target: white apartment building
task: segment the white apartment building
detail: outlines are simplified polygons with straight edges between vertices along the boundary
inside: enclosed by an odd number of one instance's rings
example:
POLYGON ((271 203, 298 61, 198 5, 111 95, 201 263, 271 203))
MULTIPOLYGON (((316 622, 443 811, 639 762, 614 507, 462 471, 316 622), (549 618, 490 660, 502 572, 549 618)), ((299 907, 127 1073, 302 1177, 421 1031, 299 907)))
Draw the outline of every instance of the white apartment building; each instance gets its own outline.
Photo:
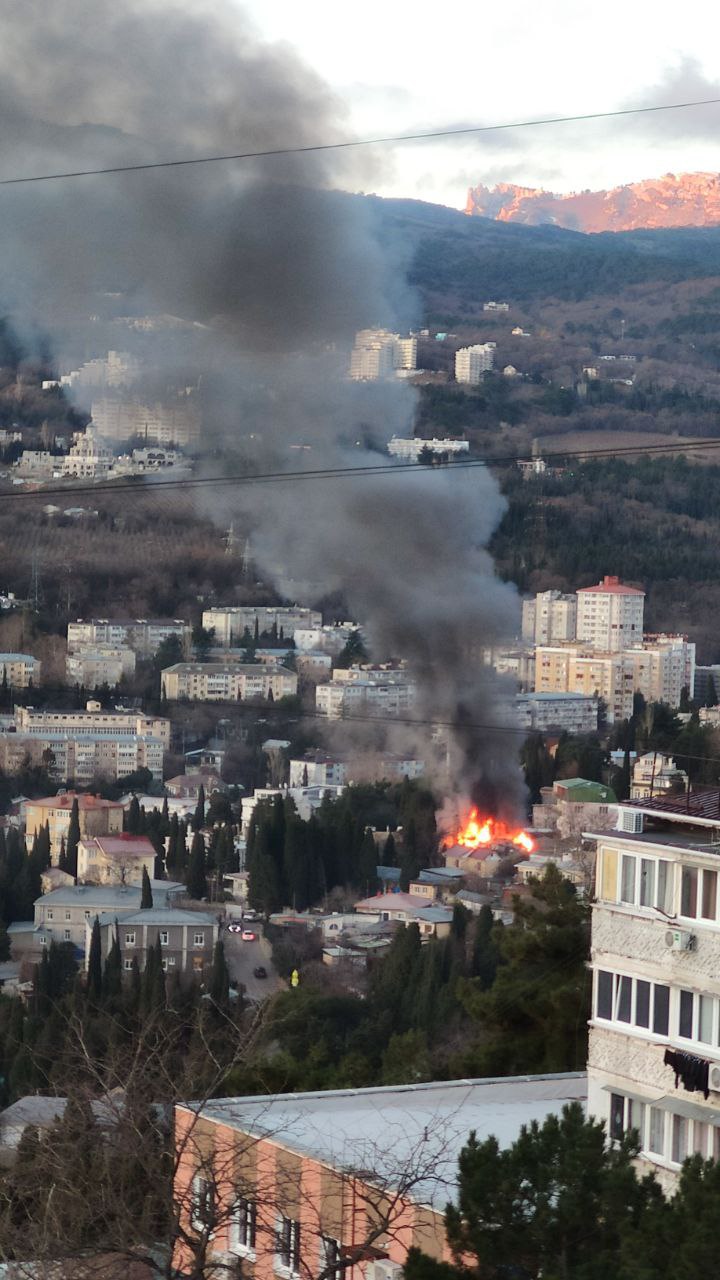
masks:
POLYGON ((689 814, 684 801, 641 801, 620 810, 619 830, 597 835, 596 899, 592 914, 592 949, 593 993, 588 1062, 588 1112, 605 1121, 612 1141, 630 1127, 639 1130, 642 1166, 653 1169, 668 1190, 674 1187, 684 1158, 695 1152, 706 1158, 720 1159, 720 901, 718 890, 720 819, 715 792, 712 805, 695 795, 689 814))
POLYGON ((17 653, 0 653, 0 682, 4 682, 11 688, 27 688, 38 683, 40 675, 41 663, 32 655, 17 653))
POLYGON ((191 628, 185 620, 147 619, 119 619, 113 620, 96 618, 89 621, 79 620, 67 625, 67 652, 75 654, 88 650, 97 652, 106 647, 117 649, 124 648, 131 649, 138 657, 145 658, 153 656, 163 641, 174 636, 180 641, 184 649, 190 644, 191 628))
POLYGON ((673 758, 656 751, 646 753, 635 760, 632 771, 630 797, 635 800, 661 796, 669 793, 679 795, 686 794, 688 786, 688 775, 678 768, 673 758))
POLYGON ((172 701, 182 698, 198 701, 241 701, 271 698, 276 701, 287 696, 294 696, 297 692, 297 674, 284 667, 253 663, 232 665, 209 663, 179 663, 163 670, 161 674, 162 686, 166 697, 172 701))
POLYGON ((260 635, 276 629, 279 636, 290 638, 298 628, 322 628, 322 616, 320 612, 309 608, 297 606, 218 606, 204 611, 202 617, 202 628, 215 630, 215 643, 225 648, 241 641, 246 630, 253 637, 256 629, 260 635))
POLYGON ((486 312, 505 313, 509 312, 510 307, 507 302, 488 301, 483 304, 483 311, 486 312))
POLYGON ((573 594, 564 594, 556 590, 537 593, 534 597, 522 601, 522 637, 525 642, 538 644, 549 644, 574 640, 577 633, 577 596, 573 594))
POLYGON ((107 476, 112 464, 113 456, 111 449, 98 438, 97 432, 89 425, 86 430, 73 433, 73 443, 68 453, 61 461, 61 473, 64 478, 85 479, 93 479, 107 476))
POLYGON ((139 376, 141 369, 139 360, 128 352, 109 351, 106 357, 99 357, 85 363, 77 369, 61 375, 58 381, 49 381, 48 386, 92 388, 107 387, 118 387, 131 383, 139 376))
POLYGON ((519 726, 541 732, 553 729, 573 733, 594 732, 598 726, 598 704, 597 697, 569 692, 560 693, 520 693, 516 695, 516 703, 519 726))
POLYGON ((402 337, 383 328, 362 330, 357 333, 350 361, 350 379, 361 381, 370 381, 392 377, 396 370, 413 371, 417 365, 417 338, 413 335, 402 337))
POLYGON ((679 705, 683 687, 692 688, 695 646, 682 637, 656 637, 635 647, 620 651, 600 651, 589 645, 573 644, 537 646, 535 652, 535 692, 569 692, 602 697, 607 705, 608 720, 628 719, 632 714, 634 692, 640 692, 649 701, 664 701, 674 708, 679 705))
POLYGON ((199 404, 193 388, 187 388, 176 396, 163 401, 143 402, 133 398, 108 395, 92 400, 91 415, 93 425, 101 436, 108 440, 125 441, 135 436, 140 437, 146 442, 165 446, 174 445, 184 448, 191 448, 199 443, 201 427, 199 404))
POLYGON ((413 438, 404 438, 393 436, 387 446, 388 454, 406 461, 417 461, 421 453, 426 450, 439 455, 456 455, 469 452, 469 441, 449 438, 433 438, 429 439, 413 438))
POLYGON ((417 687, 405 672, 394 671, 370 673, 357 667, 349 672, 336 670, 330 683, 317 686, 315 694, 317 711, 331 718, 340 718, 345 715, 360 714, 383 716, 401 716, 411 711, 415 706, 417 687))
POLYGON ((645 592, 622 584, 617 576, 605 576, 601 583, 577 591, 577 639, 599 650, 617 652, 630 648, 642 641, 645 592))
POLYGON ((483 374, 493 368, 495 348, 496 344, 492 342, 477 344, 459 349, 455 356, 455 378, 457 382, 472 385, 478 385, 482 380, 483 374))
POLYGON ((94 649, 83 649, 77 653, 68 652, 66 659, 66 675, 68 683, 74 683, 91 689, 106 683, 111 686, 117 685, 123 677, 131 677, 135 671, 136 660, 134 651, 129 648, 98 647, 94 649))
POLYGON ((341 786, 347 782, 348 768, 346 760, 330 756, 320 751, 308 751, 302 757, 289 760, 289 787, 322 786, 332 785, 341 786))
POLYGON ((529 691, 534 688, 535 682, 536 654, 532 648, 520 646, 514 647, 497 646, 483 650, 482 658, 485 665, 492 666, 498 675, 509 676, 515 680, 519 691, 529 691))
POLYGON ((87 703, 84 711, 79 710, 67 711, 37 710, 31 707, 15 707, 14 724, 16 733, 60 733, 78 737, 93 735, 99 738, 119 735, 157 738, 167 750, 170 745, 170 722, 168 718, 153 716, 136 710, 116 708, 112 711, 103 710, 98 703, 91 700, 87 703))
POLYGON ((105 731, 98 733, 37 729, 17 732, 0 731, 0 769, 9 774, 19 773, 29 759, 31 764, 45 768, 51 777, 63 782, 86 785, 98 778, 117 779, 125 777, 142 768, 148 769, 155 781, 162 782, 165 746, 160 739, 149 735, 139 736, 132 733, 105 731))
POLYGON ((358 631, 357 624, 348 622, 331 625, 303 626, 295 628, 293 632, 293 639, 297 652, 322 652, 332 655, 338 655, 345 646, 352 635, 358 631))

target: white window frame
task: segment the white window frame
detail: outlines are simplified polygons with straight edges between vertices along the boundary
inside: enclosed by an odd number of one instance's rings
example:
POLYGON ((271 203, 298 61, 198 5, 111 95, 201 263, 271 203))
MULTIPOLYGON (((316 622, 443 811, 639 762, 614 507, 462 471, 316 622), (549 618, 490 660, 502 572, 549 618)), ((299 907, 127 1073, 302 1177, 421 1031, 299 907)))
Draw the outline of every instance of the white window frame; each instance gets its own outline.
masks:
POLYGON ((65 913, 65 921, 71 921, 72 917, 72 914, 70 910, 66 910, 65 913))
POLYGON ((161 946, 169 946, 169 930, 161 930, 159 934, 160 942, 161 946))
POLYGON ((301 1239, 300 1222, 296 1219, 280 1214, 277 1221, 276 1230, 274 1268, 277 1273, 286 1277, 297 1277, 300 1272, 300 1257, 301 1239))
MULTIPOLYGON (((192 1180, 191 1189, 191 1197, 190 1218, 192 1227, 197 1231, 202 1232, 211 1224, 214 1216, 215 1191, 212 1182, 200 1174, 195 1174, 192 1180)), ((214 1232, 209 1231, 209 1239, 213 1238, 214 1232)))
POLYGON ((123 969, 127 972, 132 971, 134 961, 131 959, 125 958, 123 964, 123 969))
POLYGON ((338 1239, 330 1236, 321 1235, 319 1253, 319 1268, 321 1272, 327 1271, 326 1280, 341 1280, 344 1269, 341 1264, 342 1244, 338 1239))
POLYGON ((65 928, 63 936, 63 942, 71 942, 71 930, 65 928))
POLYGON ((194 932, 193 945, 195 946, 204 947, 205 944, 204 939, 204 932, 194 932))
POLYGON ((252 1261, 256 1261, 257 1211, 257 1203, 243 1196, 239 1196, 229 1224, 229 1249, 233 1252, 252 1261))
POLYGON ((662 983, 634 975, 623 974, 597 966, 595 973, 593 996, 593 1017, 603 1025, 610 1025, 621 1030, 625 1033, 648 1037, 654 1040, 670 1040, 673 1028, 677 1025, 678 1015, 675 1010, 675 993, 677 989, 666 983, 662 983), (668 1032, 655 1031, 657 988, 668 988, 668 1032), (612 981, 611 1006, 611 1016, 607 1017, 598 1011, 600 973, 609 974, 612 981), (648 1027, 637 1022, 638 990, 638 982, 645 982, 649 986, 648 1027), (618 1018, 621 994, 630 982, 630 1016, 627 1020, 618 1018))
POLYGON ((136 944, 136 932, 126 932, 125 937, 125 947, 134 947, 136 944))
POLYGON ((53 920, 53 911, 52 909, 48 909, 46 914, 46 918, 48 922, 53 920))

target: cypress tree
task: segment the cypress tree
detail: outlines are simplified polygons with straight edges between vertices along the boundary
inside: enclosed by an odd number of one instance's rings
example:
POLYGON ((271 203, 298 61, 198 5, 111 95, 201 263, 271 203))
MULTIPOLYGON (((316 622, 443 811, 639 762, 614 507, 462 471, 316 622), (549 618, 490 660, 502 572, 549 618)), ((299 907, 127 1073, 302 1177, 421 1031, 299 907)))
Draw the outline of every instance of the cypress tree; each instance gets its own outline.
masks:
POLYGON ((358 860, 353 879, 362 893, 369 897, 376 892, 377 885, 377 849, 372 831, 368 826, 364 832, 359 852, 358 860))
POLYGON ((141 833, 142 816, 139 802, 136 796, 133 795, 128 808, 125 818, 125 828, 128 833, 133 834, 137 834, 141 833))
POLYGON ((159 827, 159 831, 163 838, 169 834, 170 827, 169 822, 169 817, 168 800, 166 796, 163 800, 159 827))
POLYGON ((99 919, 96 915, 92 929, 87 972, 87 993, 89 998, 96 1001, 100 1000, 102 993, 102 974, 101 937, 99 919))
POLYGON ((179 830, 178 815, 174 813, 171 818, 169 824, 166 858, 166 864, 169 869, 175 869, 177 861, 177 845, 179 830))
POLYGON ((72 805, 65 852, 66 860, 66 869, 68 873, 75 877, 77 876, 77 864, 78 844, 80 839, 79 806, 77 795, 75 796, 72 805))
POLYGON ((141 896, 140 909, 153 909, 153 898, 151 884, 147 869, 143 867, 142 877, 141 896))
POLYGON ((387 866, 395 866, 397 855, 395 837, 390 831, 384 845, 383 852, 382 865, 387 866))
POLYGON ((186 886, 190 897, 198 900, 207 897, 208 890, 206 872, 206 852, 204 839, 201 832, 197 831, 193 837, 187 871, 186 886))
POLYGON ((103 974, 103 998, 109 998, 119 996, 121 991, 121 955, 119 941, 119 928, 116 920, 112 944, 105 962, 103 974))
POLYGON ((65 837, 62 835, 58 860, 58 868, 63 871, 68 872, 67 859, 67 855, 65 837))
POLYGON ((142 975, 140 1004, 142 1013, 146 1016, 165 1006, 165 976, 162 964, 162 950, 159 935, 156 944, 148 946, 145 968, 142 975))
POLYGON ((218 940, 215 945, 209 985, 209 993, 216 1004, 223 1005, 227 1003, 230 979, 228 967, 225 958, 223 941, 218 940))
POLYGON ((204 785, 201 783, 199 788, 198 799, 192 823, 192 829, 195 833, 199 831, 205 826, 205 794, 204 785))

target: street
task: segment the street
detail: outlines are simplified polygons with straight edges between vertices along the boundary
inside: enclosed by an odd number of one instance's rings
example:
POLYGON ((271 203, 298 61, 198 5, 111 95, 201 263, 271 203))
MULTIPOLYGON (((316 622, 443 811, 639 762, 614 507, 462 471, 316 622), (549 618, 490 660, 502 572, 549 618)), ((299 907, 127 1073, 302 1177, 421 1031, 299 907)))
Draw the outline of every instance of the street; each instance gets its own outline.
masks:
POLYGON ((275 972, 272 965, 270 944, 262 935, 259 924, 246 922, 246 926, 256 933, 256 941, 242 941, 241 933, 229 932, 226 925, 222 932, 226 958, 231 980, 243 985, 249 998, 253 1000, 260 1000, 282 989, 285 985, 275 972), (267 970, 268 978, 262 979, 254 978, 253 969, 262 965, 267 970))

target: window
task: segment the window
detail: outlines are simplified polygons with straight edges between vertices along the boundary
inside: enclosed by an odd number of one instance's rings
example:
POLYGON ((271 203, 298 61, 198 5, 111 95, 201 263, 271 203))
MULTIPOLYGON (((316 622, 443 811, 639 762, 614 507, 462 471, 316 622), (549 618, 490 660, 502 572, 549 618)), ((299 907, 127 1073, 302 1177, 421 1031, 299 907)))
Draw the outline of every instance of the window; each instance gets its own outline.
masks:
POLYGON ((693 993, 687 990, 681 990, 680 995, 679 1014, 678 1033, 680 1037, 687 1039, 693 1039, 693 1006, 694 1002, 693 993))
POLYGON ((656 899, 656 868, 657 864, 654 860, 642 858, 640 864, 640 905, 649 906, 654 906, 656 899))
POLYGON ((709 1128, 708 1123, 702 1122, 695 1120, 693 1123, 693 1152, 707 1159, 709 1128))
POLYGON ((715 920, 717 912, 717 872, 715 871, 704 869, 702 876, 702 899, 701 912, 702 918, 706 919, 715 920))
POLYGON ((212 1225, 214 1216, 214 1189, 212 1183, 197 1174, 193 1179, 192 1188, 191 1219, 192 1224, 195 1229, 201 1231, 212 1225))
POLYGON ((277 1262, 281 1267, 294 1273, 299 1273, 300 1257, 300 1224, 295 1220, 284 1216, 280 1216, 277 1234, 276 1257, 277 1262))
POLYGON ((47 911, 47 920, 52 922, 53 918, 53 910, 51 909, 47 911))
POLYGON ((612 1019, 613 985, 613 974, 605 971, 598 971, 597 978, 597 1001, 596 1006, 597 1012, 597 1016, 603 1018, 610 1020, 612 1019))
POLYGON ((616 1020, 629 1023, 631 1021, 632 1005, 632 978, 625 976, 617 977, 616 993, 615 1016, 616 1020))
POLYGON ((679 994, 678 1035, 683 1038, 706 1044, 715 1044, 715 1010, 717 1002, 714 997, 703 995, 687 990, 681 990, 679 994))
POLYGON ((714 1007, 715 1001, 710 997, 701 994, 698 998, 698 1022, 697 1037, 699 1041, 707 1044, 711 1044, 713 1040, 713 1027, 714 1007))
POLYGON ((665 1036, 669 1034, 669 989, 666 985, 598 970, 596 981, 596 1017, 607 1021, 624 1023, 665 1036))
POLYGON ((71 941, 71 931, 65 928, 63 936, 65 942, 71 941))
POLYGON ((256 1241, 256 1219, 257 1209, 255 1203, 241 1196, 238 1201, 236 1210, 230 1224, 230 1247, 233 1251, 254 1257, 256 1241))
POLYGON ((160 930, 160 942, 161 946, 167 946, 169 943, 169 930, 160 930))
POLYGON ((643 980, 637 980, 636 985, 636 1006, 635 1021, 636 1025, 649 1029, 650 1023, 650 1010, 651 984, 643 980))
POLYGON ((90 911, 85 909, 84 913, 84 917, 86 920, 90 918, 90 911))
POLYGON ((132 971, 133 967, 133 960, 125 958, 123 963, 123 967, 125 971, 132 971))
POLYGON ((662 1109, 655 1107, 650 1107, 649 1112, 649 1121, 648 1150, 654 1154, 663 1155, 664 1150, 665 1113, 662 1109))
POLYGON ((672 1120, 672 1153, 671 1157, 673 1162, 680 1164, 687 1158, 688 1152, 688 1135, 687 1131, 688 1127, 687 1120, 679 1115, 673 1115, 672 1120))
POLYGON ((628 1099, 627 1110, 627 1128, 637 1130, 641 1144, 644 1147, 645 1104, 637 1099, 628 1099))
POLYGON ((198 946, 204 946, 204 932, 195 932, 193 941, 193 945, 198 946))
POLYGON ((322 1236, 320 1242, 320 1270, 326 1273, 328 1280, 341 1280, 343 1269, 340 1262, 342 1249, 340 1242, 334 1238, 322 1236))
POLYGON ((658 863, 657 888, 657 895, 656 904, 657 908, 666 913, 671 913, 672 909, 672 865, 669 861, 660 859, 658 863))
POLYGON ((653 1030, 656 1034, 669 1035, 669 1002, 670 990, 668 986, 661 984, 654 984, 654 993, 653 1030))
POLYGON ((65 920, 70 922, 71 918, 71 911, 67 910, 65 912, 65 920))
POLYGON ((625 1098, 621 1095, 612 1093, 610 1097, 610 1113, 609 1134, 611 1139, 616 1140, 621 1140, 624 1133, 624 1122, 625 1098))
POLYGON ((635 898, 636 864, 637 860, 634 856, 623 855, 621 861, 621 891, 620 898, 622 902, 634 904, 635 898))
POLYGON ((697 912, 698 888, 698 868, 684 866, 682 870, 681 879, 681 915, 692 918, 696 918, 697 912))
POLYGON ((136 942, 136 936, 135 932, 126 932, 125 937, 125 946, 135 946, 136 942))

